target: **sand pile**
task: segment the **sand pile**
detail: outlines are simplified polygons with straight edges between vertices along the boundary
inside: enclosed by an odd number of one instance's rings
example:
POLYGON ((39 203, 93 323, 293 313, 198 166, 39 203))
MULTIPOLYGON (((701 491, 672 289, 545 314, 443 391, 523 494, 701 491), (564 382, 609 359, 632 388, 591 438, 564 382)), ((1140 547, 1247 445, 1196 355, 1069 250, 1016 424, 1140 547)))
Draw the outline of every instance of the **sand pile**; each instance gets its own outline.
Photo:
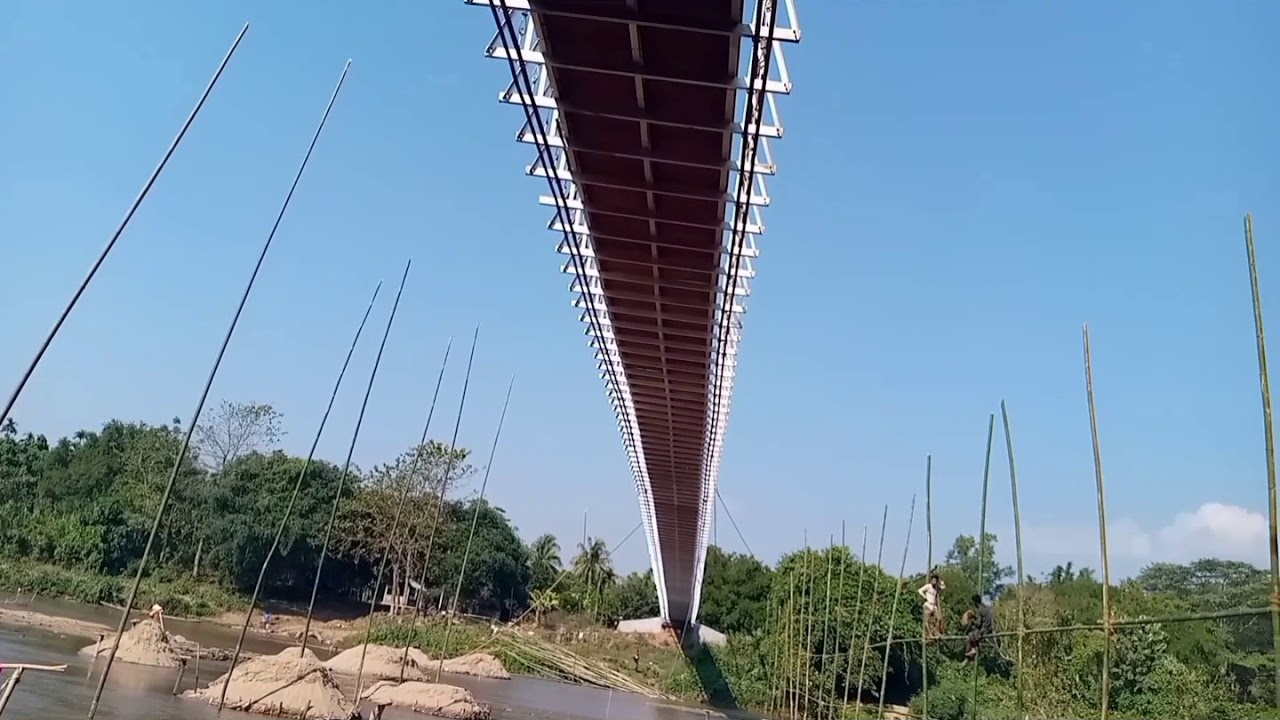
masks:
MULTIPOLYGON (((180 663, 180 654, 158 622, 148 619, 140 622, 123 634, 115 657, 116 661, 159 667, 177 667, 180 663)), ((102 643, 86 646, 79 653, 92 656, 97 648, 99 657, 108 657, 111 647, 111 639, 107 638, 102 643)))
MULTIPOLYGON (((355 646, 336 655, 324 663, 325 667, 334 672, 355 675, 360 671, 361 653, 365 653, 362 677, 375 680, 390 679, 400 679, 401 661, 404 656, 404 648, 395 648, 382 645, 371 644, 355 646)), ((404 679, 409 680, 420 680, 425 679, 427 656, 419 650, 411 649, 404 670, 404 679)))
POLYGON ((367 689, 361 697, 376 705, 388 705, 455 720, 489 720, 490 708, 479 704, 471 693, 460 687, 422 682, 407 682, 399 684, 388 681, 379 681, 367 689))
POLYGON ((444 661, 443 666, 444 672, 497 679, 509 679, 512 677, 500 660, 492 655, 484 653, 473 653, 444 661))
MULTIPOLYGON (((348 720, 354 707, 344 697, 332 675, 309 650, 301 657, 297 648, 289 648, 277 655, 258 656, 238 665, 231 677, 226 697, 226 707, 230 709, 301 720, 348 720)), ((183 697, 199 698, 216 705, 224 684, 228 683, 228 675, 222 675, 207 688, 188 691, 183 697)))

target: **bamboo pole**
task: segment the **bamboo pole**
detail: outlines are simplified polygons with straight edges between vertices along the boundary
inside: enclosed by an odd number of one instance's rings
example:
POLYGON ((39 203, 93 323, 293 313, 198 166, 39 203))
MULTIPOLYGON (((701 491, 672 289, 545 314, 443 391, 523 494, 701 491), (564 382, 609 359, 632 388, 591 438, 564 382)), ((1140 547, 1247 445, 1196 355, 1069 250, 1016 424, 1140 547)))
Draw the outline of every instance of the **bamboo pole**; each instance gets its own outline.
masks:
MULTIPOLYGON (((976 593, 980 599, 985 596, 984 575, 984 565, 986 544, 986 528, 991 459, 994 433, 995 413, 990 413, 989 420, 983 475, 983 482, 981 500, 980 530, 977 546, 978 559, 977 586, 976 593)), ((979 683, 980 665, 977 657, 981 654, 981 648, 976 646, 974 658, 972 688, 973 697, 972 706, 972 720, 977 720, 979 705, 979 683)))
POLYGON ((852 672, 855 643, 857 636, 857 627, 861 612, 861 605, 866 566, 865 562, 868 528, 865 524, 859 558, 859 567, 858 588, 852 621, 850 627, 850 636, 848 645, 846 670, 844 675, 845 681, 845 690, 842 696, 843 703, 841 717, 847 714, 847 698, 850 680, 852 672))
POLYGON ((791 644, 795 642, 796 596, 796 580, 795 573, 791 573, 791 596, 787 601, 787 661, 786 690, 783 694, 783 698, 791 708, 791 718, 795 720, 796 712, 796 690, 790 686, 800 669, 791 650, 791 644))
MULTIPOLYGON (((832 688, 830 708, 830 720, 835 720, 836 709, 837 705, 835 698, 837 683, 838 655, 842 626, 843 615, 840 610, 839 601, 836 609, 835 644, 837 652, 837 660, 831 673, 832 679, 832 688)), ((841 521, 841 545, 842 550, 840 570, 837 585, 838 590, 837 597, 842 601, 844 597, 843 592, 845 587, 844 582, 845 571, 847 563, 843 562, 843 551, 847 551, 846 532, 845 521, 841 521)))
POLYGON ((1255 328, 1264 429, 1265 456, 1268 492, 1270 572, 1273 595, 1271 616, 1273 632, 1275 676, 1274 680, 1275 706, 1280 709, 1280 533, 1277 515, 1277 475, 1275 455, 1273 418, 1261 299, 1251 215, 1246 213, 1244 220, 1245 237, 1249 271, 1255 328))
POLYGON ((1110 590, 1110 575, 1105 502, 1105 488, 1100 449, 1092 371, 1091 353, 1089 329, 1086 323, 1083 328, 1083 343, 1086 386, 1095 472, 1099 527, 1099 535, 1103 574, 1103 583, 1102 587, 1104 640, 1103 650, 1101 700, 1100 718, 1104 720, 1108 717, 1111 681, 1110 674, 1112 634, 1112 612, 1110 590))
MULTIPOLYGON (((861 717, 861 700, 862 680, 865 675, 867 657, 869 653, 871 636, 874 625, 876 612, 879 606, 880 595, 878 578, 875 578, 875 591, 872 599, 872 603, 868 617, 867 628, 858 677, 858 693, 855 705, 855 720, 861 717)), ((883 512, 879 546, 875 570, 879 571, 883 556, 884 541, 887 524, 887 518, 888 506, 886 505, 883 512)))
POLYGON ((1025 575, 1023 559, 1023 547, 1020 516, 1019 492, 1011 427, 1006 403, 1002 399, 1001 404, 1002 423, 1005 437, 1011 490, 1015 538, 1017 579, 1018 608, 1017 663, 1015 672, 1017 707, 1024 720, 1026 715, 1024 694, 1023 671, 1026 618, 1025 607, 1025 575))
MULTIPOLYGON (((1112 619, 1109 625, 1102 623, 1088 623, 1059 626, 1027 627, 1024 634, 1031 635, 1103 630, 1109 627, 1113 629, 1143 627, 1152 625, 1197 622, 1269 615, 1273 610, 1269 608, 1253 608, 1131 619, 1112 619)), ((1018 631, 996 631, 986 637, 994 638, 1017 637, 1018 631)), ((945 635, 937 640, 964 640, 966 635, 945 635)), ((892 644, 916 641, 913 639, 895 639, 892 644)), ((883 647, 890 643, 882 642, 872 645, 873 648, 883 647)))
MULTIPOLYGON (((926 518, 927 560, 927 573, 931 574, 934 570, 933 561, 932 506, 932 455, 926 455, 926 477, 925 482, 926 518)), ((929 693, 928 674, 928 616, 926 615, 923 623, 921 643, 922 689, 922 713, 927 719, 928 715, 928 697, 929 693)), ((940 613, 942 600, 940 596, 938 600, 940 613)))
POLYGON ((827 653, 828 645, 827 641, 831 603, 831 592, 833 572, 834 548, 834 536, 830 536, 829 541, 826 586, 826 597, 822 627, 821 654, 822 658, 820 667, 817 716, 819 720, 823 717, 823 708, 822 704, 827 695, 825 691, 826 673, 828 662, 827 653))
MULTIPOLYGON (((887 639, 891 644, 895 625, 896 613, 904 582, 907 560, 910 544, 910 537, 913 526, 916 498, 913 494, 909 514, 909 519, 900 570, 891 608, 887 639)), ((883 720, 885 712, 887 685, 887 675, 889 664, 890 650, 887 644, 883 664, 879 700, 878 717, 883 720)))
POLYGON ((0 694, 0 713, 3 713, 15 689, 20 681, 25 668, 21 667, 17 667, 12 675, 4 686, 2 694, 0 694))
POLYGON ((89 720, 94 719, 132 609, 136 600, 157 536, 164 520, 174 487, 185 464, 190 462, 189 454, 193 437, 204 407, 267 255, 338 97, 351 64, 349 59, 345 65, 295 174, 292 184, 281 205, 273 225, 264 242, 249 278, 245 285, 235 312, 228 326, 193 413, 165 485, 132 583, 102 672, 93 696, 87 716, 89 720))
POLYGON ((813 583, 812 566, 813 554, 808 542, 806 530, 805 535, 805 575, 806 589, 803 602, 804 629, 802 633, 801 659, 803 663, 801 667, 804 679, 803 688, 803 702, 800 709, 803 717, 808 717, 809 712, 810 686, 812 663, 813 622, 811 609, 813 604, 813 583))
POLYGON ((766 635, 774 640, 775 647, 771 658, 770 673, 770 695, 768 709, 769 713, 776 715, 779 711, 779 701, 780 695, 779 686, 784 676, 781 671, 782 667, 782 631, 781 627, 782 619, 782 602, 781 597, 775 597, 772 588, 770 594, 771 618, 771 629, 766 635))

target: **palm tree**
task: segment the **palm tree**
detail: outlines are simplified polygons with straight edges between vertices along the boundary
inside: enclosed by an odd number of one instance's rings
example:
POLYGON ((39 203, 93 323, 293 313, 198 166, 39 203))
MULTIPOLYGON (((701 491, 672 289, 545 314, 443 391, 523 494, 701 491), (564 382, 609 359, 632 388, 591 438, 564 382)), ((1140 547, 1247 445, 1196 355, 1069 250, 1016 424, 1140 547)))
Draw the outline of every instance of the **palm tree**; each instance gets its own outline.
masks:
POLYGON ((574 571, 582 582, 587 596, 588 604, 598 612, 604 587, 613 583, 616 577, 608 548, 604 540, 599 538, 587 538, 585 543, 579 544, 579 552, 573 562, 574 571))
POLYGON ((529 546, 529 563, 532 576, 532 586, 539 589, 549 587, 563 570, 560 553, 561 549, 554 535, 550 534, 544 534, 535 539, 529 546))

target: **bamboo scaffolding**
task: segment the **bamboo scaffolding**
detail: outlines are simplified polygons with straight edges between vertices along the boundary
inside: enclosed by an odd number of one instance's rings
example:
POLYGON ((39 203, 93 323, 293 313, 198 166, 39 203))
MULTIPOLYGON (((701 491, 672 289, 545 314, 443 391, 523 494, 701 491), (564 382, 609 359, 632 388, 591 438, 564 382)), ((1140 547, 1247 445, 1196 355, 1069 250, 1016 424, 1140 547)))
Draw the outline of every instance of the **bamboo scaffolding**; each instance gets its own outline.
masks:
POLYGON ((794 640, 796 608, 795 601, 795 576, 793 572, 790 576, 790 585, 787 618, 787 634, 786 649, 788 672, 784 699, 790 708, 790 717, 794 720, 797 715, 796 705, 798 694, 798 686, 792 689, 791 684, 798 674, 799 665, 795 655, 791 651, 794 640))
MULTIPOLYGON (((926 508, 927 573, 934 572, 933 556, 932 505, 932 455, 926 455, 926 464, 925 492, 926 508)), ((929 620, 926 614, 923 621, 921 641, 922 693, 922 711, 924 716, 928 718, 928 696, 929 692, 928 671, 928 624, 929 620)), ((940 596, 938 600, 940 613, 942 600, 940 596)))
MULTIPOLYGON (((985 596, 984 573, 984 563, 987 544, 986 539, 986 529, 991 459, 994 435, 995 414, 991 412, 989 420, 985 455, 981 501, 980 527, 977 548, 977 582, 976 593, 980 600, 985 596)), ((979 684, 980 664, 978 660, 981 651, 980 647, 976 647, 975 652, 973 672, 973 687, 972 716, 973 720, 977 720, 979 708, 979 684)))
MULTIPOLYGON (((880 597, 878 578, 868 617, 867 628, 858 677, 858 694, 855 703, 855 720, 861 717, 862 680, 865 675, 867 658, 871 645, 870 641, 880 597)), ((883 512, 879 546, 876 563, 877 571, 880 567, 883 559, 884 542, 887 525, 887 518, 888 506, 886 505, 883 512)))
MULTIPOLYGON (((1108 623, 1086 623, 1058 626, 1027 627, 1024 634, 1031 635, 1129 628, 1163 624, 1174 624, 1270 615, 1272 608, 1252 608, 1127 619, 1113 619, 1108 623)), ((985 637, 991 638, 1017 637, 1018 630, 1011 631, 997 631, 985 637)), ((944 635, 937 640, 965 640, 967 635, 944 635)), ((914 642, 914 639, 897 639, 892 643, 914 642)), ((883 647, 887 644, 883 642, 871 646, 875 648, 883 647)))
POLYGON ((804 702, 800 710, 802 717, 807 717, 809 713, 810 685, 812 666, 811 657, 813 637, 813 627, 812 608, 814 600, 812 568, 813 552, 808 543, 806 530, 805 535, 805 575, 806 587, 803 603, 804 631, 802 630, 802 647, 804 663, 802 667, 803 675, 803 692, 804 702))
POLYGON ((1017 665, 1015 671, 1017 708, 1024 720, 1026 716, 1024 695, 1023 670, 1026 618, 1025 577, 1019 495, 1014 449, 1009 416, 1006 403, 1001 400, 1001 412, 1009 471, 1015 538, 1018 605, 1017 665))
POLYGON ((1273 415, 1261 298, 1251 215, 1247 213, 1244 218, 1244 230, 1254 319, 1264 431, 1264 445, 1268 493, 1270 570, 1273 600, 1272 621, 1275 675, 1274 680, 1275 706, 1280 709, 1280 530, 1278 526, 1277 499, 1277 473, 1275 455, 1273 415))
POLYGON ((1102 664, 1101 702, 1100 717, 1104 720, 1108 717, 1111 683, 1112 611, 1110 589, 1110 573, 1105 502, 1105 489, 1098 430, 1093 380, 1089 329, 1086 323, 1083 328, 1083 345, 1086 387, 1095 473, 1100 545, 1103 575, 1102 590, 1104 637, 1102 664))
POLYGON ((178 475, 187 460, 193 436, 214 382, 267 255, 338 97, 351 64, 349 59, 345 65, 293 179, 292 184, 281 205, 273 225, 264 242, 252 272, 245 285, 235 312, 228 326, 195 408, 161 496, 133 583, 130 588, 106 662, 93 696, 87 716, 89 720, 95 718, 122 636, 125 632, 131 610, 136 600, 154 543, 164 519, 178 475))
MULTIPOLYGON (((891 606, 887 640, 892 640, 895 627, 896 613, 904 581, 909 550, 911 533, 913 526, 916 498, 913 494, 909 514, 909 518, 900 570, 891 606)), ((887 678, 890 654, 887 648, 884 657, 879 697, 878 717, 883 719, 885 712, 887 685, 887 678)))

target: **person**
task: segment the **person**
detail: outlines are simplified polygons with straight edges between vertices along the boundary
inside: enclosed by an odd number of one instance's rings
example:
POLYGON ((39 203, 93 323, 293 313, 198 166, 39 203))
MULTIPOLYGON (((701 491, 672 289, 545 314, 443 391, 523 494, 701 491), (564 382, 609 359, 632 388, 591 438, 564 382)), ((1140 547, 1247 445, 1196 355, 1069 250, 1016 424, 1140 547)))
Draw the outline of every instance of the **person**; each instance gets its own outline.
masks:
POLYGON ((980 642, 992 636, 995 632, 994 621, 994 614, 992 608, 984 603, 981 595, 975 593, 971 598, 974 608, 966 613, 972 627, 968 635, 965 657, 967 661, 976 659, 980 642))
POLYGON ((941 597, 946 585, 937 573, 931 573, 926 584, 918 589, 918 594, 922 597, 925 620, 926 635, 931 639, 937 639, 942 636, 945 630, 945 622, 942 611, 941 597))
POLYGON ((262 615, 262 626, 264 631, 269 632, 271 631, 271 627, 273 620, 272 614, 268 610, 263 610, 262 615))
POLYGON ((633 660, 635 671, 638 672, 640 671, 640 655, 637 649, 633 654, 633 660))
POLYGON ((159 604, 153 604, 148 612, 148 618, 159 623, 163 632, 164 628, 163 610, 159 604))

